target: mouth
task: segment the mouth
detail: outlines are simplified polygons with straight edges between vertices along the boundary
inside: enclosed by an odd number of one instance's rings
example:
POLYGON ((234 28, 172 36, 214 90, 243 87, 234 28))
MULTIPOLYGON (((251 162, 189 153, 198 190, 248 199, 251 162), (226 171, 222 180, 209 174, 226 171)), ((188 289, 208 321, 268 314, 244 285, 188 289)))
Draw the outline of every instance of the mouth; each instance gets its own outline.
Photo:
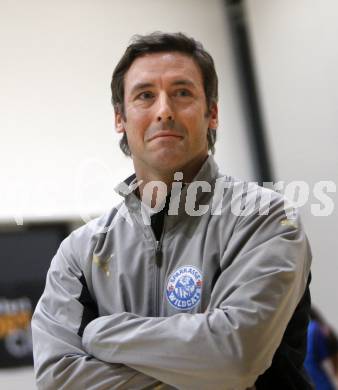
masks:
POLYGON ((177 133, 171 131, 167 131, 163 130, 164 131, 160 131, 154 134, 148 141, 151 141, 157 139, 178 139, 182 139, 183 137, 183 136, 177 133))

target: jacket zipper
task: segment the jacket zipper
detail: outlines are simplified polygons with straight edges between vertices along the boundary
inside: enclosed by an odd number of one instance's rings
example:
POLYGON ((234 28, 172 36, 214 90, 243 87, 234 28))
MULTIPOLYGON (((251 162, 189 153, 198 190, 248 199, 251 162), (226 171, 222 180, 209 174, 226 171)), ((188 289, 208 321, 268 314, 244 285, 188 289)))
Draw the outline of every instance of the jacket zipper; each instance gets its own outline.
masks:
POLYGON ((164 236, 165 228, 165 224, 166 218, 164 217, 161 236, 159 241, 156 240, 155 236, 154 236, 156 244, 155 247, 155 281, 154 286, 155 284, 154 293, 154 309, 153 307, 154 316, 157 317, 159 316, 160 306, 160 272, 162 265, 162 258, 163 260, 162 251, 162 244, 164 236))
POLYGON ((154 302, 154 316, 157 317, 159 316, 159 299, 160 293, 159 288, 160 280, 160 271, 162 263, 162 242, 160 241, 156 241, 155 262, 155 288, 154 295, 155 293, 154 302))

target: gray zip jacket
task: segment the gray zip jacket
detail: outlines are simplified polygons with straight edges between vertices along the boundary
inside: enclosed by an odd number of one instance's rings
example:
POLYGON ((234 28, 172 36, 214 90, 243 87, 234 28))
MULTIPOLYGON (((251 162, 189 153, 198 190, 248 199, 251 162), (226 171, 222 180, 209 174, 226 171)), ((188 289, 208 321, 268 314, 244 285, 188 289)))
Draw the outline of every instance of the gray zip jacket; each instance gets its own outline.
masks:
POLYGON ((296 210, 288 206, 281 195, 253 184, 240 182, 220 174, 213 157, 209 156, 193 182, 179 191, 180 183, 175 183, 168 213, 165 217, 161 240, 157 242, 141 203, 133 191, 134 182, 127 181, 118 186, 118 191, 124 196, 125 200, 111 211, 76 230, 64 240, 52 261, 47 277, 45 290, 36 308, 32 321, 35 372, 38 388, 43 389, 183 389, 245 389, 253 386, 258 376, 269 367, 288 323, 305 290, 311 259, 310 250, 296 210))

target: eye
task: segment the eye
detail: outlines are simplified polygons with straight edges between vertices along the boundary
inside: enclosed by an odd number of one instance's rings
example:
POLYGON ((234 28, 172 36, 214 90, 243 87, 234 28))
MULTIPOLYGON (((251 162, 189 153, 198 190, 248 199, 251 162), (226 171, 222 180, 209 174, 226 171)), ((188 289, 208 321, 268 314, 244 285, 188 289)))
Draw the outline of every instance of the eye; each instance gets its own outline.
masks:
POLYGON ((149 91, 145 91, 141 93, 137 96, 137 99, 144 100, 148 100, 153 98, 154 96, 155 95, 151 92, 149 91))
POLYGON ((180 89, 176 91, 175 92, 175 96, 180 97, 188 97, 192 96, 191 92, 189 90, 185 89, 180 89))

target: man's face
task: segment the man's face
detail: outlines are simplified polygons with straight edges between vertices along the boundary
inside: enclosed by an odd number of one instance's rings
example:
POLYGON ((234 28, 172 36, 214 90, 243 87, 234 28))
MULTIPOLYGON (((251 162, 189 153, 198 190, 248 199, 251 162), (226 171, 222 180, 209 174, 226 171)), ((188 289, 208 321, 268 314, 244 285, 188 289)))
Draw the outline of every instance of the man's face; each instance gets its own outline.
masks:
POLYGON ((118 132, 126 132, 136 171, 143 173, 150 169, 164 172, 170 172, 196 166, 203 162, 208 153, 207 136, 208 127, 217 128, 217 104, 213 105, 208 116, 201 71, 192 58, 177 52, 163 52, 150 54, 137 58, 132 64, 125 76, 124 83, 124 94, 125 117, 120 114, 116 114, 116 127, 118 132))

